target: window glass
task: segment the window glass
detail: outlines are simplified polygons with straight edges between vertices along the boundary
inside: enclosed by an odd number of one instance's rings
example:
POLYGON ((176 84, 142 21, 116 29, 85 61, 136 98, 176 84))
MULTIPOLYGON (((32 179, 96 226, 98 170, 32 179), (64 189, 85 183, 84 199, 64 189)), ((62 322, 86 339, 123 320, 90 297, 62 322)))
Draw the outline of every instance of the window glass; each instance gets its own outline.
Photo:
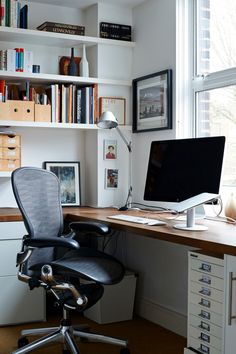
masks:
POLYGON ((196 129, 198 137, 223 135, 226 136, 226 142, 224 158, 224 165, 222 177, 222 186, 236 187, 236 85, 216 89, 200 92, 196 94, 197 116, 197 125, 196 129))
POLYGON ((197 67, 197 75, 206 74, 234 67, 236 66, 236 0, 197 0, 197 27, 196 31, 197 37, 196 59, 197 67))

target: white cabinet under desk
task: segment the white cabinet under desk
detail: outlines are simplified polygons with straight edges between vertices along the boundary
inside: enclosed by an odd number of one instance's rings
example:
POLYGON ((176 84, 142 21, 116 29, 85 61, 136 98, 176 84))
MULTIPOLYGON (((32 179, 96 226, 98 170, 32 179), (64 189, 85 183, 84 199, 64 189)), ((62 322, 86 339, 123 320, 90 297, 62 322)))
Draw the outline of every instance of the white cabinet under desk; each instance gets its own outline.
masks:
POLYGON ((235 354, 236 342, 236 257, 228 255, 212 255, 199 251, 194 252, 189 251, 189 263, 188 268, 189 272, 188 279, 188 327, 187 344, 188 348, 186 348, 184 354, 198 353, 205 354, 235 354))
POLYGON ((17 275, 18 268, 16 266, 16 254, 21 250, 21 241, 26 232, 23 222, 0 222, 0 303, 0 326, 28 322, 41 321, 45 320, 45 294, 43 289, 34 289, 34 291, 30 291, 28 285, 18 280, 17 275))

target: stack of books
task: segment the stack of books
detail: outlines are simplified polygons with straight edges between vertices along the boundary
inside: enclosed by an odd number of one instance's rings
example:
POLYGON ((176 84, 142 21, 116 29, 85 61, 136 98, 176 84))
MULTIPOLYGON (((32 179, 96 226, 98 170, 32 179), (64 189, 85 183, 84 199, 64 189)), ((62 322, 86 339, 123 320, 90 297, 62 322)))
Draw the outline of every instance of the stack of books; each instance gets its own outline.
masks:
POLYGON ((12 49, 0 50, 0 70, 4 70, 14 72, 25 72, 32 73, 33 57, 33 53, 32 51, 28 51, 23 48, 14 48, 16 49, 12 49))
POLYGON ((52 32, 69 34, 74 35, 84 35, 85 31, 85 27, 83 26, 67 24, 51 22, 45 22, 36 28, 38 29, 36 30, 52 32))
POLYGON ((120 40, 127 41, 131 41, 131 26, 122 24, 118 24, 105 22, 101 22, 100 25, 100 37, 104 38, 120 40))
POLYGON ((22 28, 27 29, 28 25, 28 5, 24 5, 22 8, 19 0, 0 0, 0 26, 12 27, 17 28, 22 28))

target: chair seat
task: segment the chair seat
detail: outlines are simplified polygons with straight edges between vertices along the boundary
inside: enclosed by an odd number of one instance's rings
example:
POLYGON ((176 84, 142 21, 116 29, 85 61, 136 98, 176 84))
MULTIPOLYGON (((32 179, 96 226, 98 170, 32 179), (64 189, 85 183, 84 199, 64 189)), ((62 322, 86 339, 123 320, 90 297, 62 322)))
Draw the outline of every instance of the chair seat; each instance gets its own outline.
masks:
MULTIPOLYGON (((124 266, 117 260, 113 257, 97 250, 85 247, 83 247, 78 250, 69 251, 62 257, 49 263, 52 267, 54 275, 63 275, 63 274, 84 279, 90 280, 104 285, 113 284, 117 283, 122 280, 125 272, 124 266)), ((34 271, 38 272, 45 263, 38 263, 31 266, 30 269, 34 271)))

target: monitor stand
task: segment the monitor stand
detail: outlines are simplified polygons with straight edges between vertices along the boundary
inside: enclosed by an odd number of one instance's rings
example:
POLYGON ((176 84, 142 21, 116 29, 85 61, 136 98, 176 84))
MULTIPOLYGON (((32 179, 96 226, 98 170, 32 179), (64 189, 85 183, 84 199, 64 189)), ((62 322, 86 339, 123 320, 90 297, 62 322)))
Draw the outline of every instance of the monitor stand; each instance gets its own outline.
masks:
POLYGON ((195 224, 195 207, 193 207, 189 209, 188 208, 187 213, 186 224, 178 224, 174 225, 174 228, 182 230, 191 231, 204 231, 208 229, 207 227, 203 225, 195 224))

